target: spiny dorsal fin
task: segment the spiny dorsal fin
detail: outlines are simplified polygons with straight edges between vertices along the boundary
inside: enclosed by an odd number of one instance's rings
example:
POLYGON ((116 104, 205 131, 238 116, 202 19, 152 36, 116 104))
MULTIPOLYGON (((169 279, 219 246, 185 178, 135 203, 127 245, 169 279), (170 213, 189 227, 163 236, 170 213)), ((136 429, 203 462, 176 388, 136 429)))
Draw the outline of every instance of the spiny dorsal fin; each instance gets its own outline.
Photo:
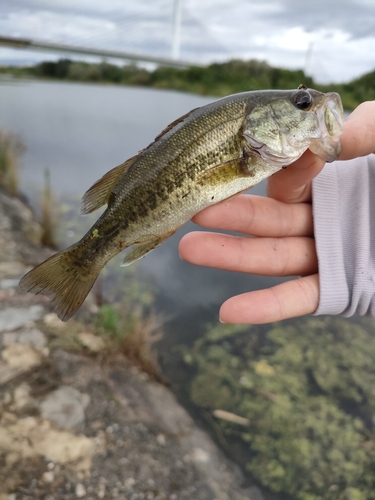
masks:
POLYGON ((114 168, 105 174, 102 178, 95 182, 87 192, 83 196, 81 204, 81 214, 86 215, 96 210, 109 202, 111 192, 122 176, 128 169, 135 160, 141 154, 161 138, 178 124, 183 121, 198 108, 195 108, 174 121, 165 128, 161 133, 157 135, 154 141, 146 148, 140 151, 138 155, 132 157, 122 164, 114 168))
POLYGON ((81 214, 88 214, 108 203, 110 195, 115 186, 121 178, 138 156, 138 155, 132 157, 125 162, 106 173, 102 178, 95 182, 83 196, 81 204, 81 214))
POLYGON ((150 144, 146 149, 147 149, 153 144, 162 138, 163 136, 177 125, 182 122, 195 111, 200 108, 197 107, 175 120, 171 123, 156 136, 153 143, 150 144))

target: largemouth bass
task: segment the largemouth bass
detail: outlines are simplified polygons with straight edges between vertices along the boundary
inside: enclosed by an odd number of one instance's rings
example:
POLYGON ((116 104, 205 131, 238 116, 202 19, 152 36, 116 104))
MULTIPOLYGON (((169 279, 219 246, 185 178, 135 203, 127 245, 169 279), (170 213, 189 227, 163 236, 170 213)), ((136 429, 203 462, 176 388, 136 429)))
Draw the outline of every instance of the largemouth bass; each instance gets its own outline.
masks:
POLYGON ((65 322, 78 310, 105 264, 121 251, 130 247, 123 261, 124 265, 132 263, 157 247, 181 226, 201 210, 247 189, 298 159, 307 148, 327 161, 332 161, 340 154, 343 111, 340 96, 335 93, 324 94, 301 85, 297 90, 273 91, 252 91, 231 95, 194 110, 169 125, 150 145, 135 156, 108 172, 89 189, 83 197, 81 212, 87 214, 106 204, 106 210, 82 239, 65 250, 56 254, 29 272, 20 281, 20 290, 50 296, 56 313, 65 322))

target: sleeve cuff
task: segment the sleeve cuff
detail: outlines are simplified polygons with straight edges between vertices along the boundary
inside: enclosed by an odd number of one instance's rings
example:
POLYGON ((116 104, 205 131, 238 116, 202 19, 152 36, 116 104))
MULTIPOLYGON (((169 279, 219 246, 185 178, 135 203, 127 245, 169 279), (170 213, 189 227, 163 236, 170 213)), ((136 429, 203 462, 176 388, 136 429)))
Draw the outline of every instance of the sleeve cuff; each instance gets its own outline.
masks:
POLYGON ((375 192, 375 155, 348 161, 338 161, 332 164, 327 164, 313 182, 313 206, 314 228, 319 270, 320 295, 318 307, 315 314, 330 314, 348 316, 355 314, 375 316, 375 192))

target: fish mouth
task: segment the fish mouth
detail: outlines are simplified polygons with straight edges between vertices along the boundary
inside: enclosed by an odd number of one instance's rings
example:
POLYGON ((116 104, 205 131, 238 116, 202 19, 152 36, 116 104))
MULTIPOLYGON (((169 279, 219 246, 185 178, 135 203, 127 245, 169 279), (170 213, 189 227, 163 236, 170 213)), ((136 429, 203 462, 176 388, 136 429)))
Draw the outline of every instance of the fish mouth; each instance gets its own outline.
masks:
POLYGON ((343 131, 343 108, 340 96, 336 93, 332 92, 326 94, 323 102, 321 106, 317 111, 317 116, 319 127, 321 134, 320 138, 312 141, 309 148, 312 152, 327 162, 331 162, 337 159, 341 151, 341 142, 340 137, 343 131))
MULTIPOLYGON (((279 169, 292 163, 296 160, 301 156, 303 151, 299 149, 294 150, 292 155, 290 151, 288 153, 284 153, 279 150, 272 150, 272 148, 266 144, 258 141, 249 135, 245 135, 246 140, 250 146, 252 151, 265 161, 270 165, 279 169)), ((288 141, 285 139, 286 143, 288 141)))

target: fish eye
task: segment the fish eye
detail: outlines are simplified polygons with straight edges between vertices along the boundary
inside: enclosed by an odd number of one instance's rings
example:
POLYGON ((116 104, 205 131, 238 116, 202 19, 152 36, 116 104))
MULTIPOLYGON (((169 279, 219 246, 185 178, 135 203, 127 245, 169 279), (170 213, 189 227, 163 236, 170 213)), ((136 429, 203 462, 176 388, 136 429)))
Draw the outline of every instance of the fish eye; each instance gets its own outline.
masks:
POLYGON ((293 96, 293 102, 296 107, 301 110, 307 111, 311 106, 312 102, 312 98, 308 91, 306 90, 298 90, 293 96))

